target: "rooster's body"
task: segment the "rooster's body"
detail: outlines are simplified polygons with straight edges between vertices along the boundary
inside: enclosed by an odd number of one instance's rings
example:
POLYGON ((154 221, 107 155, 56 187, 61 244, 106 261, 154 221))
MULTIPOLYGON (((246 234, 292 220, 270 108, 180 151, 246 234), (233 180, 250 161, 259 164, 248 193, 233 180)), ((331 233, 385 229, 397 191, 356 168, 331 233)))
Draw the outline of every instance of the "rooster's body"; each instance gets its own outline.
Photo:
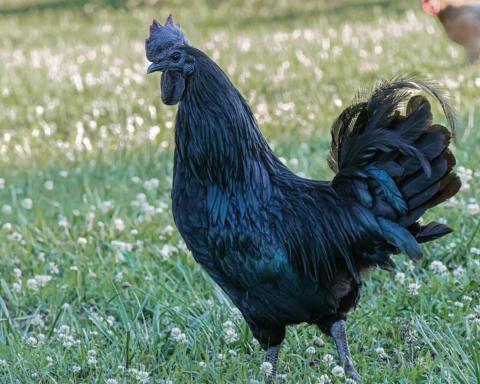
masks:
MULTIPOLYGON (((310 180, 295 175, 277 159, 260 132, 249 106, 221 69, 202 52, 185 44, 181 44, 185 63, 193 63, 193 72, 185 78, 177 116, 175 134, 174 174, 172 196, 175 223, 194 257, 239 308, 260 344, 271 352, 270 360, 275 365, 279 346, 284 338, 286 326, 303 322, 315 324, 335 339, 343 363, 349 375, 360 382, 351 361, 343 330, 346 314, 358 303, 362 271, 372 266, 393 267, 390 254, 402 251, 415 260, 422 255, 418 243, 435 239, 450 232, 449 227, 436 223, 422 226, 416 222, 427 209, 441 203, 458 191, 460 182, 452 170, 455 158, 448 149, 450 134, 446 128, 432 124, 430 105, 422 96, 409 97, 409 91, 423 86, 408 80, 382 84, 367 101, 357 103, 343 112, 332 128, 332 147, 330 163, 336 174, 332 182, 310 180), (399 104, 409 99, 405 117, 401 115, 399 104)), ((162 90, 164 101, 170 104, 177 88, 172 68, 163 68, 162 90)), ((151 41, 147 43, 147 54, 154 70, 164 64, 148 53, 151 41)), ((448 106, 441 101, 450 118, 448 106)))

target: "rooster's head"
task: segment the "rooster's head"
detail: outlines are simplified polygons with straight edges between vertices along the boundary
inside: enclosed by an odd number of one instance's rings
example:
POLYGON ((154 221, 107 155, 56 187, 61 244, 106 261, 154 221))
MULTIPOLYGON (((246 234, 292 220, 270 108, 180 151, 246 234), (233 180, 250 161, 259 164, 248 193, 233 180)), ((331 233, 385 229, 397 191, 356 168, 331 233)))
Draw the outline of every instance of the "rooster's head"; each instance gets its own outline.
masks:
POLYGON ((148 60, 152 63, 147 69, 147 73, 162 72, 161 83, 161 89, 162 101, 168 105, 173 105, 177 103, 182 99, 185 89, 185 83, 187 78, 193 73, 194 67, 194 59, 189 55, 188 50, 189 44, 178 24, 174 24, 172 15, 169 15, 164 26, 157 21, 155 19, 150 27, 150 34, 146 41, 146 55, 148 60))

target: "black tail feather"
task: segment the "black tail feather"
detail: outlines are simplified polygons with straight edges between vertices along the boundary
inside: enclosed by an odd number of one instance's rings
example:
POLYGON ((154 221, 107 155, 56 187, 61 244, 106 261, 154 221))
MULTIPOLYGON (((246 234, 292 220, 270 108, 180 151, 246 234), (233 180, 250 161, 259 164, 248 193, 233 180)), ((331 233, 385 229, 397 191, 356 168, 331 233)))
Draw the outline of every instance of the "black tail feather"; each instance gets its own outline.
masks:
POLYGON ((455 132, 456 122, 453 112, 442 92, 431 82, 406 78, 380 84, 367 102, 360 102, 346 109, 335 122, 332 128, 332 144, 329 162, 331 168, 338 174, 333 181, 334 187, 344 195, 350 196, 374 214, 383 232, 384 237, 390 245, 405 252, 412 258, 419 257, 418 243, 433 240, 447 234, 451 231, 447 226, 434 222, 421 227, 417 221, 428 209, 439 204, 456 194, 460 187, 460 180, 452 170, 455 164, 455 157, 448 148, 453 134, 446 128, 440 125, 432 125, 432 116, 430 104, 426 98, 420 95, 410 97, 411 91, 426 91, 440 102, 451 128, 455 132), (404 116, 401 112, 402 106, 407 101, 404 116))

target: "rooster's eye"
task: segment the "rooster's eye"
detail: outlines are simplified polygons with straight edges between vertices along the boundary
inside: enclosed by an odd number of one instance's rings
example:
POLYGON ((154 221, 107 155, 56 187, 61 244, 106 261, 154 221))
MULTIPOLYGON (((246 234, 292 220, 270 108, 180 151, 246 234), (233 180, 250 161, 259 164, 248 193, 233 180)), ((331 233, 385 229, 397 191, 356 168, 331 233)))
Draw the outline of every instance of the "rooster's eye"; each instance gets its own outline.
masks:
POLYGON ((180 59, 180 54, 178 53, 174 53, 171 57, 172 60, 176 62, 180 59))

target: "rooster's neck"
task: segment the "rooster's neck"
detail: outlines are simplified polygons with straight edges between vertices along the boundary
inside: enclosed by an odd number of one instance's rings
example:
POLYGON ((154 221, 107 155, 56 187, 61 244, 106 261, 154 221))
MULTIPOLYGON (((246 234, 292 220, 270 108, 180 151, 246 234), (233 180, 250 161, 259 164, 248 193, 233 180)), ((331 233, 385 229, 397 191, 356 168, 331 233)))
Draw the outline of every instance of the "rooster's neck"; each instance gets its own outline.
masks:
POLYGON ((187 83, 185 94, 177 114, 175 139, 177 157, 191 173, 204 183, 213 183, 228 187, 232 183, 238 183, 244 181, 255 182, 252 178, 252 174, 256 174, 262 178, 269 177, 274 168, 275 161, 272 152, 258 127, 250 107, 225 74, 216 64, 204 55, 196 59, 196 70, 187 83))

